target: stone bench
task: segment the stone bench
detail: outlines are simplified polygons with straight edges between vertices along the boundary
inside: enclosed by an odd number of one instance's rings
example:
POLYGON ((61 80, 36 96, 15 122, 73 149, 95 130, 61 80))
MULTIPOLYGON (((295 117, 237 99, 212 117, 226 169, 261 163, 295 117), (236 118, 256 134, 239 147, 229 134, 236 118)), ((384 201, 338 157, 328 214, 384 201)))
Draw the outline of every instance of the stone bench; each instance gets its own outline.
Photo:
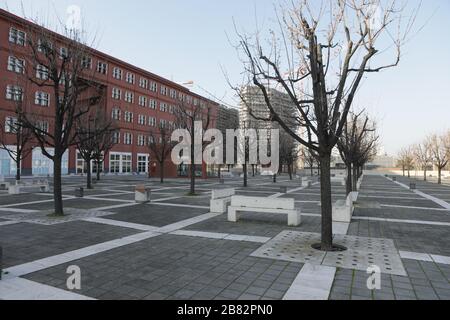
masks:
POLYGON ((135 202, 140 203, 147 203, 151 201, 151 190, 150 188, 146 188, 145 185, 137 185, 135 189, 135 202))
POLYGON ((333 205, 332 210, 332 217, 334 222, 341 222, 350 223, 351 221, 354 210, 354 204, 357 200, 358 194, 357 192, 352 192, 347 196, 346 200, 339 200, 333 205))
POLYGON ((47 184, 21 184, 13 185, 9 186, 8 193, 11 194, 33 193, 45 193, 50 192, 50 187, 47 182, 47 184))
POLYGON ((227 212, 227 208, 228 206, 231 201, 231 197, 235 195, 235 189, 223 189, 221 190, 214 190, 212 191, 212 195, 210 203, 210 212, 213 213, 225 213, 227 212))
POLYGON ((8 190, 10 186, 10 183, 8 182, 0 182, 0 190, 8 190))
POLYGON ((343 177, 331 177, 330 179, 332 184, 333 183, 339 183, 343 186, 346 186, 346 179, 343 177))
POLYGON ((308 180, 306 180, 302 179, 301 184, 302 187, 304 187, 308 188, 312 186, 312 181, 308 180))
POLYGON ((260 213, 283 214, 288 215, 288 226, 299 226, 301 223, 301 214, 300 210, 295 208, 295 200, 290 198, 276 199, 272 199, 257 197, 235 196, 231 196, 231 206, 228 207, 228 221, 233 222, 238 222, 240 212, 256 212, 260 213))

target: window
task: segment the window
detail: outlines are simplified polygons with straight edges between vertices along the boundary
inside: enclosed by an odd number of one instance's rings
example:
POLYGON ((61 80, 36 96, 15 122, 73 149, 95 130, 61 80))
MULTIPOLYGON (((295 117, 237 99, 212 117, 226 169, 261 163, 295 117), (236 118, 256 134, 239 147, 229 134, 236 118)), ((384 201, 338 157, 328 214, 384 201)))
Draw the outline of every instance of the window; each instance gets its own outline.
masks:
POLYGON ((40 92, 36 92, 35 95, 35 103, 36 105, 45 106, 49 106, 50 102, 50 96, 48 93, 40 92))
POLYGON ((160 103, 160 111, 163 112, 167 112, 168 110, 168 105, 165 103, 160 103))
POLYGON ((36 127, 39 131, 40 129, 40 134, 47 133, 48 133, 49 127, 49 125, 47 121, 37 121, 36 123, 36 127))
POLYGON ((152 81, 153 82, 150 82, 149 90, 155 92, 157 92, 157 87, 158 87, 157 83, 152 81))
POLYGON ((175 107, 172 105, 170 105, 169 108, 169 112, 170 114, 174 114, 175 107))
POLYGON ((81 60, 81 64, 82 68, 87 69, 92 69, 92 58, 88 56, 83 56, 81 60))
POLYGON ((147 89, 148 85, 148 80, 144 78, 140 78, 139 85, 142 88, 147 89))
POLYGON ((131 83, 129 84, 134 84, 135 82, 135 75, 132 73, 127 72, 126 77, 126 82, 131 83))
POLYGON ((148 155, 138 155, 137 169, 138 173, 148 173, 149 158, 148 155))
POLYGON ((128 111, 126 111, 124 115, 124 120, 127 122, 132 123, 133 121, 133 113, 128 111))
POLYGON ((36 78, 43 80, 47 80, 49 77, 49 72, 48 68, 42 65, 37 65, 36 70, 36 78))
POLYGON ((143 107, 146 107, 147 105, 147 98, 143 96, 140 96, 139 99, 139 105, 143 107))
POLYGON ((170 96, 172 99, 176 99, 177 95, 177 94, 176 90, 172 89, 170 89, 170 96))
POLYGON ((21 87, 17 86, 8 85, 6 89, 6 99, 9 100, 18 101, 22 101, 23 99, 23 90, 21 87))
POLYGON ((157 107, 157 101, 153 99, 151 99, 149 103, 149 107, 152 109, 156 109, 157 107))
POLYGON ((16 133, 17 131, 17 118, 13 117, 6 117, 5 120, 5 132, 8 133, 16 133))
POLYGON ((112 139, 112 143, 115 144, 119 144, 120 142, 120 133, 121 132, 117 131, 113 133, 112 139))
POLYGON ((135 102, 134 101, 134 94, 130 92, 126 91, 128 92, 125 92, 125 101, 131 103, 135 102))
POLYGON ((17 45, 25 46, 26 37, 26 33, 17 29, 12 27, 11 29, 10 27, 9 37, 9 41, 12 43, 19 44, 17 45))
POLYGON ((113 78, 120 80, 122 80, 122 75, 123 73, 121 69, 117 67, 114 67, 113 70, 113 78))
POLYGON ((9 56, 8 61, 8 65, 7 69, 10 71, 12 71, 18 73, 24 73, 25 67, 25 60, 19 59, 12 56, 9 56))
POLYGON ((107 63, 106 63, 99 61, 98 60, 97 68, 97 72, 102 74, 105 75, 107 74, 107 70, 108 66, 107 63))
POLYGON ((155 140, 153 136, 149 136, 148 139, 148 144, 151 145, 155 143, 155 140))
POLYGON ((118 154, 111 154, 110 157, 110 172, 113 173, 120 173, 121 156, 118 154))
POLYGON ((161 86, 160 93, 163 95, 167 95, 167 91, 168 91, 167 87, 163 86, 161 86))
POLYGON ((193 102, 194 106, 197 106, 198 104, 198 99, 194 99, 193 102))
POLYGON ((61 47, 60 50, 60 57, 61 59, 65 59, 68 58, 69 54, 68 49, 64 47, 61 47))
POLYGON ((44 40, 40 39, 38 41, 37 49, 38 51, 43 53, 47 55, 51 53, 52 53, 53 49, 53 44, 49 41, 45 39, 44 40))
POLYGON ((163 119, 161 119, 160 122, 160 127, 162 128, 166 128, 168 124, 168 121, 163 119))
POLYGON ((121 110, 118 108, 114 108, 112 111, 112 119, 115 120, 120 120, 121 114, 121 110))
POLYGON ((146 125, 146 116, 144 115, 139 115, 138 118, 138 124, 141 125, 146 125))
POLYGON ((137 145, 140 146, 145 146, 145 140, 146 140, 144 135, 139 135, 138 138, 137 145))
POLYGON ((132 156, 130 155, 122 155, 122 173, 131 173, 132 171, 132 156))
POLYGON ((124 144, 127 145, 132 145, 133 143, 133 135, 130 133, 125 133, 124 136, 124 144))
POLYGON ((152 117, 149 117, 149 126, 155 127, 156 125, 156 118, 152 117))
POLYGON ((113 88, 112 91, 112 98, 116 100, 120 100, 121 98, 121 90, 117 88, 113 88))

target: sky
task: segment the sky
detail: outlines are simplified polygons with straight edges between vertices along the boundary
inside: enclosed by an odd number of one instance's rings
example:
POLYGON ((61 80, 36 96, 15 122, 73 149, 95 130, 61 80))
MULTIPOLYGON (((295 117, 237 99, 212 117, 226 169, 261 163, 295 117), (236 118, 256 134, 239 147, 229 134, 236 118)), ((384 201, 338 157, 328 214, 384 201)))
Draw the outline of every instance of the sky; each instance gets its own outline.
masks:
MULTIPOLYGON (((57 16, 64 21, 67 16, 67 8, 72 5, 80 6, 84 27, 88 33, 95 36, 94 45, 99 50, 176 82, 195 81, 195 92, 235 105, 237 101, 223 74, 224 69, 233 83, 240 83, 242 66, 231 42, 235 42, 234 22, 241 28, 250 31, 255 30, 255 19, 260 24, 274 19, 274 7, 280 3, 276 0, 130 0, 126 1, 114 0, 0 0, 0 7, 19 15, 44 17, 51 25, 57 16)), ((355 105, 366 110, 377 121, 383 148, 389 155, 396 155, 401 148, 422 141, 428 134, 444 132, 450 128, 450 43, 449 39, 450 25, 450 0, 424 0, 416 26, 424 26, 403 49, 402 58, 399 67, 380 73, 368 75, 356 98, 355 105)))

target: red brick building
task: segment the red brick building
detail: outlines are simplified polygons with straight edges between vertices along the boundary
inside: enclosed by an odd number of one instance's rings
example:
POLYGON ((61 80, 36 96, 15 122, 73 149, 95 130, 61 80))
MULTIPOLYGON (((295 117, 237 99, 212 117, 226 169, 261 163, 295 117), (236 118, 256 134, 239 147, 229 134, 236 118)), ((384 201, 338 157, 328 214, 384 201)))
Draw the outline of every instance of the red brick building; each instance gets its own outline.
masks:
MULTIPOLYGON (((156 177, 159 173, 158 165, 151 157, 151 153, 147 145, 147 139, 152 126, 156 126, 161 122, 174 122, 173 108, 182 101, 185 106, 203 104, 211 107, 211 128, 215 128, 218 104, 192 92, 180 85, 91 48, 87 48, 86 62, 93 76, 93 80, 104 87, 105 97, 104 107, 107 115, 112 117, 120 128, 118 142, 106 156, 103 171, 112 174, 149 174, 156 177)), ((31 54, 27 51, 27 33, 38 26, 33 23, 0 9, 0 119, 4 124, 2 137, 7 145, 15 145, 15 138, 13 134, 8 133, 8 123, 15 115, 14 91, 17 86, 17 74, 22 72, 24 56, 31 54)), ((33 143, 33 152, 22 163, 22 174, 27 175, 52 175, 52 162, 43 155, 37 143, 33 143)), ((55 107, 51 88, 46 92, 30 82, 23 91, 29 108, 48 108, 48 114, 53 114, 51 108, 55 107)), ((70 147, 63 160, 63 174, 84 174, 86 169, 84 161, 80 156, 76 147, 70 147)), ((0 175, 6 176, 15 175, 15 165, 5 150, 0 152, 0 175)), ((187 176, 188 171, 185 166, 177 167, 168 159, 165 168, 165 177, 174 177, 187 176)), ((67 38, 47 30, 57 42, 62 51, 67 38)), ((197 174, 206 178, 209 170, 204 164, 197 174)), ((44 124, 51 133, 52 123, 51 119, 44 124)))

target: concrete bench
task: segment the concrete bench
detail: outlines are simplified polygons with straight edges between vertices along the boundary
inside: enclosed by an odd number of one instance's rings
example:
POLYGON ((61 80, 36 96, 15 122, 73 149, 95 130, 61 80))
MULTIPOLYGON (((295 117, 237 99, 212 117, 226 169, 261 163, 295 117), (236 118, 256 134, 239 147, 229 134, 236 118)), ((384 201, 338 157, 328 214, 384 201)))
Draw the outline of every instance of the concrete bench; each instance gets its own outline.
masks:
POLYGON ((343 186, 347 185, 346 184, 346 179, 342 177, 332 177, 330 179, 332 184, 333 183, 339 183, 343 186))
POLYGON ((282 199, 272 199, 257 197, 233 196, 231 198, 231 205, 228 209, 228 221, 233 222, 237 222, 239 218, 239 212, 257 212, 261 213, 284 214, 288 216, 288 226, 299 226, 301 222, 301 214, 300 210, 295 208, 295 200, 290 198, 282 199))
POLYGON ((221 190, 214 190, 212 191, 212 195, 210 203, 210 212, 213 213, 225 213, 227 212, 227 208, 228 206, 231 201, 231 197, 235 195, 235 189, 223 189, 221 190))
POLYGON ((147 203, 151 201, 151 190, 150 188, 146 188, 145 185, 137 185, 135 189, 135 202, 140 203, 147 203))
POLYGON ((353 192, 348 195, 348 197, 344 200, 339 200, 333 205, 332 212, 332 217, 334 222, 341 222, 350 223, 351 221, 354 210, 354 202, 356 202, 357 197, 357 193, 353 192))
POLYGON ((20 185, 10 185, 8 190, 9 194, 14 194, 33 193, 46 193, 50 191, 49 185, 47 184, 36 184, 22 185, 18 184, 20 185))
POLYGON ((234 176, 232 172, 221 172, 221 177, 224 178, 233 178, 234 176))
POLYGON ((8 182, 0 182, 0 190, 8 190, 10 186, 10 183, 8 182))

